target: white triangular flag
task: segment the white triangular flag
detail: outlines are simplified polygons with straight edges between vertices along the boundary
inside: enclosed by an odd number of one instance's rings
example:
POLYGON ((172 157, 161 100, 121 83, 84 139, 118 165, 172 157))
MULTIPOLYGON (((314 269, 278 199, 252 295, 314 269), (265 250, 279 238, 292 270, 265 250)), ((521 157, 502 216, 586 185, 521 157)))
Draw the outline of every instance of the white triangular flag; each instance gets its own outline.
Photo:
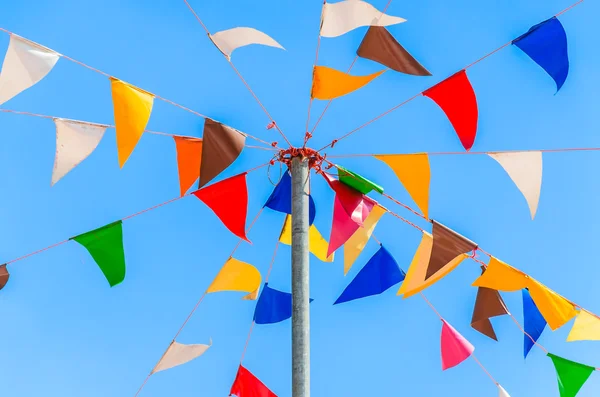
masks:
POLYGON ((53 185, 90 155, 98 145, 104 134, 107 126, 90 124, 81 122, 61 119, 55 119, 56 131, 56 152, 51 184, 53 185))
POLYGON ((0 74, 0 105, 6 102, 44 78, 52 70, 61 55, 53 51, 40 45, 15 35, 11 35, 9 45, 0 74))
POLYGON ((222 31, 221 31, 209 36, 213 42, 221 52, 229 58, 234 50, 241 47, 249 45, 256 44, 274 47, 284 49, 278 42, 268 35, 256 29, 247 27, 238 27, 222 31))
POLYGON ((368 3, 360 0, 347 0, 335 3, 325 3, 323 13, 321 31, 321 36, 326 37, 338 37, 357 28, 365 26, 387 26, 405 22, 406 20, 402 18, 384 14, 368 3))
POLYGON ((506 391, 501 385, 498 385, 499 393, 499 397, 510 397, 510 396, 506 391))
POLYGON ((201 356, 212 346, 212 339, 209 344, 210 345, 198 344, 186 345, 173 341, 165 353, 156 366, 151 372, 154 373, 175 367, 184 364, 201 356))
POLYGON ((493 153, 488 153, 488 155, 497 161, 505 170, 522 193, 527 201, 530 211, 532 219, 535 217, 539 201, 542 182, 542 152, 536 151, 531 152, 515 152, 493 153))

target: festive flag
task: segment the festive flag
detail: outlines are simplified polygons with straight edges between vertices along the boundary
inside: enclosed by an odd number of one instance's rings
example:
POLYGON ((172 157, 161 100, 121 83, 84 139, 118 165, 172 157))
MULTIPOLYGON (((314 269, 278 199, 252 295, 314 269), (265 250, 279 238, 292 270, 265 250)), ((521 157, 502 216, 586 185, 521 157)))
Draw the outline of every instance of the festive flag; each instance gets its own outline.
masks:
POLYGON ((456 258, 461 256, 476 249, 478 245, 469 240, 443 225, 433 220, 433 226, 432 230, 433 240, 433 245, 430 260, 427 269, 425 280, 431 277, 450 263, 456 258))
POLYGON ((248 200, 248 196, 246 180, 246 173, 242 173, 193 192, 195 196, 206 204, 232 233, 246 241, 250 242, 246 236, 246 231, 245 227, 247 212, 248 200))
POLYGON ((381 194, 384 190, 382 187, 367 179, 359 175, 340 166, 336 166, 338 170, 338 175, 339 181, 362 193, 363 194, 367 194, 374 190, 381 194))
MULTIPOLYGON (((268 283, 265 284, 259 298, 255 309, 254 320, 256 324, 271 324, 280 322, 292 317, 292 295, 269 287, 268 283)), ((310 302, 314 301, 310 298, 310 302)))
POLYGON ((126 269, 123 241, 122 221, 120 220, 102 227, 71 238, 86 248, 102 271, 111 286, 112 287, 120 283, 125 279, 126 269))
POLYGON ((152 371, 152 374, 168 369, 187 363, 203 355, 212 345, 212 339, 208 345, 202 344, 195 344, 189 345, 181 344, 175 341, 173 341, 161 359, 152 371))
MULTIPOLYGON (((361 76, 355 76, 324 66, 315 66, 313 73, 313 83, 311 91, 311 98, 323 100, 331 100, 348 94, 363 87, 380 75, 386 71, 384 70, 372 74, 361 76)), ((359 0, 350 0, 354 2, 359 2, 359 0)))
POLYGON ((516 269, 502 261, 492 256, 485 271, 471 286, 484 287, 500 291, 512 292, 526 288, 528 284, 528 276, 520 270, 516 269))
POLYGON ((422 213, 428 219, 429 194, 431 174, 428 156, 425 152, 416 154, 384 155, 376 155, 375 158, 384 162, 392 169, 422 213))
MULTIPOLYGON (((497 337, 491 322, 489 318, 509 314, 508 310, 503 300, 498 291, 490 289, 481 286, 478 290, 473 314, 471 322, 472 327, 481 333, 497 341, 497 337)), ((481 266, 482 274, 485 272, 485 267, 481 266)))
POLYGON ((441 340, 441 350, 442 370, 446 370, 458 365, 471 356, 475 349, 473 345, 467 340, 455 329, 448 323, 442 319, 443 327, 442 325, 441 340))
POLYGON ((364 227, 357 230, 344 245, 344 275, 346 275, 366 245, 372 234, 380 218, 388 211, 379 205, 375 205, 369 216, 367 218, 364 223, 364 227))
POLYGON ((506 391, 501 385, 498 385, 499 393, 499 397, 510 397, 510 396, 506 391))
POLYGON ((250 293, 242 298, 245 300, 256 300, 261 282, 261 274, 255 267, 249 264, 233 258, 229 258, 211 284, 207 289, 207 293, 221 292, 226 291, 237 291, 250 293))
MULTIPOLYGON (((327 253, 329 244, 322 236, 314 224, 309 227, 309 251, 319 259, 324 262, 333 262, 334 258, 334 253, 328 256, 327 253)), ((279 241, 284 244, 291 245, 292 241, 292 219, 291 215, 287 215, 280 236, 279 241)))
POLYGON ((565 359, 550 353, 547 354, 552 360, 556 370, 558 380, 558 384, 560 393, 560 397, 575 397, 583 386, 591 374, 595 371, 594 367, 589 366, 565 359))
POLYGON ((0 290, 2 290, 6 285, 9 280, 10 276, 10 274, 7 269, 7 264, 2 264, 4 265, 0 265, 0 290))
POLYGON ((385 27, 377 26, 371 26, 368 30, 357 52, 358 57, 369 59, 384 65, 393 70, 410 75, 421 76, 431 76, 431 73, 424 68, 409 52, 404 49, 385 27))
POLYGON ((200 175, 203 142, 201 139, 181 136, 173 136, 176 146, 177 160, 180 188, 180 195, 184 196, 190 187, 193 186, 200 175))
POLYGON ((0 106, 40 81, 52 70, 61 55, 52 50, 11 33, 8 49, 6 53, 0 74, 0 106))
POLYGON ((347 242, 352 236, 361 226, 354 221, 347 213, 340 201, 337 195, 334 199, 334 205, 332 225, 330 235, 329 244, 327 252, 327 256, 333 255, 336 250, 347 242))
POLYGON ((207 184, 235 161, 242 151, 244 147, 246 138, 244 134, 232 128, 207 118, 205 120, 203 136, 203 147, 201 159, 200 181, 199 186, 201 188, 207 184))
POLYGON ((369 215, 372 209, 377 203, 376 201, 354 189, 346 185, 326 174, 325 175, 325 179, 336 193, 336 197, 339 201, 346 214, 356 223, 362 227, 366 219, 369 215))
POLYGON ((347 0, 334 3, 325 3, 323 11, 321 27, 321 36, 326 37, 337 37, 363 26, 387 26, 405 22, 406 20, 402 18, 388 15, 381 12, 367 2, 356 0, 347 0))
MULTIPOLYGON (((276 211, 291 215, 292 211, 291 204, 292 199, 291 198, 292 191, 291 178, 289 171, 286 170, 271 194, 264 206, 276 211)), ((316 208, 314 200, 310 194, 309 197, 309 225, 313 225, 316 214, 316 208)))
POLYGON ((230 391, 230 396, 233 395, 239 397, 278 397, 274 393, 267 388, 264 384, 249 371, 241 365, 240 365, 234 382, 230 391))
POLYGON ((600 318, 593 314, 585 310, 581 309, 575 320, 574 324, 566 340, 570 342, 575 341, 592 340, 596 341, 600 340, 600 318))
POLYGON ((217 48, 228 58, 230 58, 234 50, 241 47, 255 44, 269 46, 284 49, 278 42, 268 35, 256 29, 248 27, 237 27, 234 28, 218 32, 209 36, 217 48))
POLYGON ((106 130, 106 126, 61 119, 55 119, 56 133, 56 149, 54 166, 52 176, 51 185, 53 185, 90 155, 95 150, 102 138, 106 130))
POLYGON ((569 63, 566 33, 561 23, 556 17, 552 18, 538 24, 529 29, 529 31, 513 41, 512 44, 515 45, 528 55, 531 59, 544 69, 553 79, 557 86, 557 92, 560 90, 567 78, 569 70, 569 63))
POLYGON ((530 211, 532 219, 534 219, 538 206, 542 182, 542 152, 536 151, 532 152, 516 152, 494 153, 488 153, 488 155, 498 162, 508 174, 527 201, 530 211))
POLYGON ((563 297, 537 281, 533 278, 529 278, 528 288, 532 298, 549 326, 553 331, 563 326, 578 314, 574 305, 563 297))
POLYGON ((444 112, 453 126, 464 148, 469 151, 472 147, 476 137, 478 116, 478 109, 476 95, 464 69, 454 75, 423 92, 423 95, 432 99, 444 112))
POLYGON ((543 332, 546 326, 546 321, 540 312, 527 289, 522 289, 523 305, 524 329, 525 330, 524 341, 524 357, 527 358, 528 354, 543 332))
POLYGON ((118 157, 121 169, 135 148, 145 130, 152 111, 154 98, 153 94, 112 77, 110 79, 111 83, 114 114, 116 129, 118 157))

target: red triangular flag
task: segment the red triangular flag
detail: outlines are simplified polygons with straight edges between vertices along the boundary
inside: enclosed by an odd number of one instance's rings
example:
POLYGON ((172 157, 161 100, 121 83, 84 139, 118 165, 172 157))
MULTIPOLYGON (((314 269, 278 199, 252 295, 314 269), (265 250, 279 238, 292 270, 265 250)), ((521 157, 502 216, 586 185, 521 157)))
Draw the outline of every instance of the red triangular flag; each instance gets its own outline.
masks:
POLYGON ((444 320, 442 320, 443 324, 441 336, 441 348, 442 370, 445 370, 453 367, 461 363, 469 357, 470 357, 474 350, 474 346, 469 342, 456 330, 444 320))
POLYGON ((475 140, 477 130, 478 110, 476 96, 465 70, 463 70, 423 92, 423 95, 429 97, 441 107, 453 126, 463 146, 467 151, 471 149, 475 140))
POLYGON ((356 223, 362 227, 364 222, 377 202, 360 192, 333 178, 329 175, 325 174, 327 180, 330 186, 336 193, 336 197, 348 216, 356 223))
POLYGON ((238 397, 278 397, 274 393, 267 388, 264 384, 249 371, 241 365, 240 365, 234 382, 230 392, 230 396, 234 395, 238 397))
POLYGON ((336 195, 334 202, 333 219, 328 248, 327 257, 329 257, 340 247, 349 240, 355 232, 360 228, 360 225, 354 221, 346 211, 336 195))
POLYGON ((227 228, 235 235, 249 242, 246 236, 245 226, 247 213, 248 201, 248 196, 246 180, 246 173, 229 178, 196 191, 193 194, 211 208, 227 228))

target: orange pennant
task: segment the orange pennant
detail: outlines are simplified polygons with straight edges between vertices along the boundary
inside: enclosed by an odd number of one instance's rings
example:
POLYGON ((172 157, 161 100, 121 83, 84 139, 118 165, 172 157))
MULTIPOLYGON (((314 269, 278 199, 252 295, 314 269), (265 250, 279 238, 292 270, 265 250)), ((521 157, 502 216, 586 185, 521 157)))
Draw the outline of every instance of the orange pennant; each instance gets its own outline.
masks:
POLYGON ((313 83, 311 93, 311 98, 315 99, 328 100, 343 96, 361 88, 369 83, 384 72, 384 70, 369 75, 361 76, 353 76, 343 72, 328 67, 320 66, 315 66, 313 73, 313 83))
POLYGON ((183 196, 187 191, 196 181, 200 175, 203 142, 202 139, 178 136, 174 136, 176 147, 180 189, 180 195, 183 196))

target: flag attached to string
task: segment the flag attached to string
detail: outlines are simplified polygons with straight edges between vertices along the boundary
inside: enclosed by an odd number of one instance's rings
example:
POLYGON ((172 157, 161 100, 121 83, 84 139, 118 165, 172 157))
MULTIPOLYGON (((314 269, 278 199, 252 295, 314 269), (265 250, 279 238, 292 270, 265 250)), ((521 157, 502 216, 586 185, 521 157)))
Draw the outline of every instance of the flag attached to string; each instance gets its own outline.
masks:
POLYGON ((207 289, 207 293, 227 291, 239 291, 249 293, 242 298, 245 300, 256 300, 258 296, 258 292, 260 288, 261 280, 261 274, 255 267, 249 264, 233 258, 229 258, 211 284, 207 289))
POLYGON ((10 273, 8 271, 7 266, 7 264, 0 265, 0 290, 1 290, 5 287, 8 282, 10 277, 10 273))
POLYGON ((230 391, 230 396, 233 395, 237 397, 277 397, 277 395, 270 390, 255 376, 248 370, 241 365, 240 365, 235 379, 230 391))
MULTIPOLYGON (((271 324, 281 322, 292 317, 292 295, 289 293, 280 291, 269 287, 268 283, 265 283, 257 303, 254 314, 254 322, 257 324, 271 324)), ((314 299, 309 299, 311 303, 314 299)))
POLYGON ((207 118, 205 120, 203 134, 203 146, 201 160, 202 168, 201 166, 199 188, 203 187, 227 168, 239 157, 245 145, 246 136, 240 132, 232 128, 220 123, 207 118))
POLYGON ((335 69, 323 66, 315 66, 313 73, 313 82, 311 92, 311 99, 330 100, 346 95, 363 87, 386 71, 384 70, 372 74, 361 76, 355 76, 339 71, 335 69))
POLYGON ((540 312, 527 289, 522 289, 523 306, 524 328, 525 332, 524 337, 524 357, 527 358, 528 354, 543 332, 546 326, 546 321, 540 312))
POLYGON ((578 341, 591 340, 596 341, 600 340, 600 319, 599 317, 583 309, 581 309, 578 314, 566 341, 572 342, 573 341, 578 341))
POLYGON ((381 186, 343 167, 336 165, 338 172, 338 177, 339 181, 356 190, 363 194, 367 194, 371 192, 371 191, 375 191, 381 194, 385 190, 381 186))
POLYGON ((458 257, 474 250, 477 248, 477 244, 460 235, 451 229, 434 220, 432 220, 433 226, 432 230, 433 240, 433 244, 430 258, 425 277, 426 280, 433 276, 458 257))
MULTIPOLYGON (((292 190, 291 177, 289 172, 287 169, 283 174, 280 180, 274 189, 264 206, 276 211, 291 215, 292 211, 291 206, 292 198, 291 200, 292 190)), ((309 225, 313 225, 316 214, 316 208, 314 200, 310 194, 309 197, 309 225)))
MULTIPOLYGON (((319 259, 324 262, 333 262, 334 258, 334 254, 327 256, 329 244, 322 236, 314 224, 309 227, 309 251, 319 259)), ((280 235, 279 242, 291 246, 292 242, 292 219, 291 215, 287 215, 280 235)))
POLYGON ((506 390, 500 385, 498 384, 499 397, 510 397, 510 396, 506 390))
POLYGON ((197 138, 180 136, 174 136, 174 142, 175 140, 180 189, 180 195, 184 196, 191 186, 192 187, 200 175, 203 141, 197 138))
POLYGON ((441 350, 442 370, 446 370, 458 365, 471 356, 475 349, 473 345, 448 323, 442 319, 441 346, 441 350))
POLYGON ((364 223, 364 227, 360 228, 348 239, 344 245, 344 275, 346 275, 354 263, 365 247, 371 236, 379 220, 387 211, 379 205, 375 205, 364 223))
MULTIPOLYGON (((498 340, 490 319, 493 317, 510 314, 509 313, 503 300, 498 291, 483 287, 478 288, 471 324, 471 327, 483 334, 494 340, 498 340)), ((481 266, 482 274, 485 272, 485 267, 481 266)))
POLYGON ((284 49, 280 44, 271 37, 263 32, 253 28, 247 27, 237 27, 231 29, 220 31, 213 34, 209 34, 209 37, 218 49, 228 58, 230 58, 234 50, 249 45, 261 45, 284 49))
POLYGON ((560 397, 575 397, 579 392, 590 376, 595 371, 594 367, 589 366, 565 359, 550 353, 547 353, 548 357, 550 357, 555 367, 558 383, 560 393, 560 397))
POLYGON ((173 341, 161 359, 152 371, 152 374, 178 366, 189 362, 203 355, 212 345, 212 339, 208 345, 202 344, 193 344, 189 345, 181 344, 175 341, 173 341))
POLYGON ((402 18, 388 15, 381 12, 367 2, 358 0, 345 0, 334 3, 325 3, 323 11, 320 34, 324 37, 337 37, 363 26, 388 26, 405 22, 407 21, 402 18))

